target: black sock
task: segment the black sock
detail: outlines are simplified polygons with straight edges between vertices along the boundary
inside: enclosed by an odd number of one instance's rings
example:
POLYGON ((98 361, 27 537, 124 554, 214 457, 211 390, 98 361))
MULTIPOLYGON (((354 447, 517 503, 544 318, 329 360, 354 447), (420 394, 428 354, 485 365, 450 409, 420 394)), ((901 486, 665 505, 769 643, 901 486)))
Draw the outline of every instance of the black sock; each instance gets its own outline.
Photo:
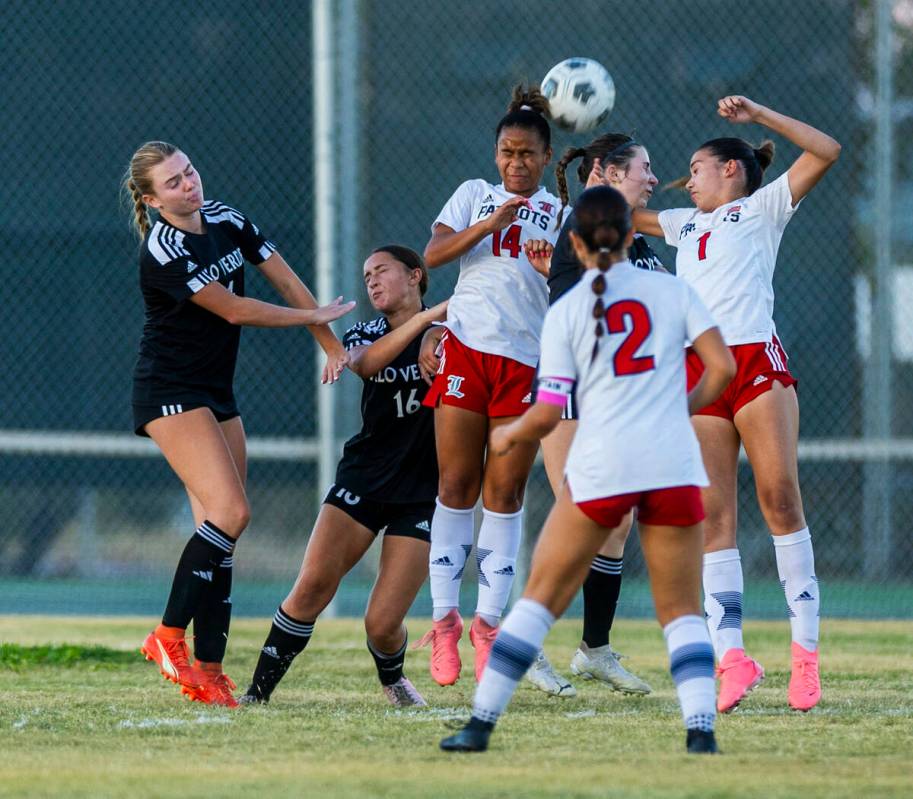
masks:
POLYGON ((371 640, 366 641, 368 648, 375 662, 379 679, 382 685, 386 686, 394 684, 403 677, 403 670, 408 637, 399 650, 392 654, 382 653, 372 645, 371 640))
POLYGON ((231 595, 233 568, 233 554, 224 558, 215 569, 210 590, 204 593, 197 612, 194 617, 194 654, 199 661, 210 663, 221 663, 224 659, 230 624, 232 608, 231 595))
POLYGON ((484 731, 491 732, 495 726, 495 722, 485 721, 475 716, 471 716, 469 721, 466 726, 466 729, 473 731, 484 731))
POLYGON ((584 614, 583 641, 590 648, 605 646, 609 643, 609 635, 614 619, 621 585, 623 558, 611 558, 596 554, 583 586, 584 614))
POLYGON ((218 567, 225 557, 232 555, 235 540, 208 521, 204 521, 187 543, 177 566, 170 594, 162 620, 163 625, 185 629, 200 608, 204 595, 209 593, 218 567))
POLYGON ((281 606, 275 614, 271 628, 264 644, 247 694, 261 701, 268 701, 275 687, 284 676, 294 659, 306 646, 313 632, 314 621, 307 622, 296 620, 283 611, 281 606))

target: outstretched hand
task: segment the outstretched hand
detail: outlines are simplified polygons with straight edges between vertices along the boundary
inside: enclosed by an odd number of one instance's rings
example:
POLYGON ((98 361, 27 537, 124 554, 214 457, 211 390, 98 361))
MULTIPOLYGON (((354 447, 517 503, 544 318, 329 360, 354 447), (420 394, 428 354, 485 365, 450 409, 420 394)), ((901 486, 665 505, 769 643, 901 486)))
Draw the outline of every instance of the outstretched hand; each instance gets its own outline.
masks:
POLYGON ((516 443, 511 436, 509 429, 510 425, 504 425, 495 428, 490 432, 488 451, 497 456, 503 456, 507 454, 512 450, 516 443))
POLYGON ((735 124, 745 124, 756 120, 761 110, 761 106, 748 98, 740 95, 729 95, 718 100, 718 114, 725 119, 735 124))
POLYGON ((314 309, 311 312, 313 319, 309 324, 326 324, 337 319, 350 312, 356 305, 355 301, 343 302, 343 297, 339 296, 335 300, 328 304, 314 309))

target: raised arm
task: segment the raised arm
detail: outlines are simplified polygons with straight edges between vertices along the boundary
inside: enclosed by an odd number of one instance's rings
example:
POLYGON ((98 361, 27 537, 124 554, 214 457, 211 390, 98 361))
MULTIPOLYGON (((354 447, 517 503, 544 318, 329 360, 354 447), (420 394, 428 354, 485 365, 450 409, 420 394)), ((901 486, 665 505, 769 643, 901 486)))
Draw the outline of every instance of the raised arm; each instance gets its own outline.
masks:
MULTIPOLYGON (((317 301, 307 287, 279 253, 274 252, 258 266, 262 273, 281 297, 293 308, 309 310, 317 307, 317 301)), ((309 330, 327 356, 322 378, 323 383, 331 383, 336 381, 347 364, 350 357, 330 327, 325 325, 309 325, 309 330)))
POLYGON ((664 234, 663 230, 658 220, 658 211, 641 208, 633 209, 632 216, 635 231, 645 235, 649 235, 663 238, 664 234))
POLYGON ((433 322, 446 320, 447 300, 433 307, 415 314, 406 322, 370 344, 358 346, 349 350, 349 369, 363 379, 373 376, 395 359, 407 346, 433 322))
POLYGON ((432 237, 424 251, 424 259, 428 268, 435 268, 457 259, 493 232, 502 230, 516 220, 519 208, 530 204, 526 198, 517 196, 506 201, 492 215, 473 224, 461 231, 455 231, 447 225, 439 223, 434 227, 432 237))
POLYGON ((788 178, 793 205, 797 204, 818 182, 839 157, 841 146, 835 139, 810 125, 780 113, 740 95, 731 95, 718 100, 718 112, 720 116, 736 124, 755 122, 782 136, 803 150, 788 170, 788 178))
POLYGON ((350 311, 355 306, 354 302, 342 303, 342 297, 338 298, 328 305, 305 310, 281 306, 246 297, 238 297, 218 282, 213 282, 190 297, 191 301, 234 325, 277 328, 284 327, 322 325, 339 318, 350 311))

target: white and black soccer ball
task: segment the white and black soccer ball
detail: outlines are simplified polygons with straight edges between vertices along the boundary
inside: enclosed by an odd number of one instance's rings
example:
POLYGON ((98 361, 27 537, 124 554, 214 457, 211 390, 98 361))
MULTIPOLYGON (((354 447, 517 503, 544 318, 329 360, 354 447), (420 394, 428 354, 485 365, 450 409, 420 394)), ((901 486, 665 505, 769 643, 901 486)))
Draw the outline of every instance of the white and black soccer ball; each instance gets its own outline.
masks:
POLYGON ((552 118, 557 125, 572 132, 580 133, 589 131, 604 122, 613 108, 615 99, 615 84, 609 72, 598 62, 590 58, 572 57, 558 63, 548 71, 541 83, 541 92, 548 99, 552 118))

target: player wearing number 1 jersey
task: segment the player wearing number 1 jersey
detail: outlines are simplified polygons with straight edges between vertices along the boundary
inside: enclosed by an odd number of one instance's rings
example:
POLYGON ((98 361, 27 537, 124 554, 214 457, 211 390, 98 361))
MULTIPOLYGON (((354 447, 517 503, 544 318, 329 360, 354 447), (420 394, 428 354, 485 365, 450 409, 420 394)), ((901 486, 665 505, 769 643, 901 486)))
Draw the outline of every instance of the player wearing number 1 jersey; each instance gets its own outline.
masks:
POLYGON ((569 393, 576 387, 580 411, 579 428, 566 462, 566 479, 537 543, 528 584, 499 631, 474 699, 471 721, 461 732, 440 742, 449 751, 481 751, 519 681, 536 656, 549 629, 574 598, 607 534, 631 508, 638 508, 641 542, 650 575, 658 620, 663 627, 685 725, 688 752, 715 752, 713 652, 707 628, 699 609, 703 511, 698 487, 707 483, 698 443, 689 421, 689 412, 715 399, 734 373, 734 363, 711 317, 694 290, 674 277, 637 270, 625 257, 633 237, 629 207, 620 192, 605 186, 586 190, 576 206, 576 229, 570 233, 577 256, 588 271, 549 311, 544 324, 537 403, 517 421, 492 431, 490 449, 499 458, 522 442, 536 441, 557 426, 569 393), (691 393, 687 395, 683 346, 689 339, 707 369, 691 393))
MULTIPOLYGON (((773 275, 782 234, 803 197, 813 188, 839 156, 840 144, 819 130, 740 96, 727 96, 718 102, 718 115, 734 123, 756 122, 782 135, 803 150, 785 174, 762 188, 763 173, 773 157, 773 142, 754 148, 738 137, 708 140, 693 154, 686 186, 696 207, 635 214, 635 222, 641 231, 665 237, 667 243, 678 248, 677 275, 697 291, 715 316, 739 366, 736 377, 720 398, 693 417, 712 485, 703 492, 707 515, 704 569, 705 608, 714 641, 720 674, 719 711, 730 712, 763 677, 763 668, 745 653, 742 635, 743 576, 736 542, 737 464, 740 445, 744 445, 753 472, 761 510, 772 533, 778 571, 788 604, 792 635, 792 673, 787 697, 792 708, 806 712, 821 699, 818 663, 819 594, 812 545, 798 484, 797 449, 799 413, 795 384, 773 321, 773 275)), ((700 378, 702 366, 688 353, 689 384, 700 378)))
POLYGON ((479 578, 478 604, 469 636, 476 650, 475 673, 479 678, 510 592, 520 542, 523 491, 537 450, 537 442, 524 443, 505 457, 493 460, 485 456, 489 431, 522 414, 529 403, 533 376, 539 353, 539 333, 547 307, 547 283, 528 261, 524 248, 526 241, 544 238, 553 243, 558 233, 556 221, 558 199, 539 184, 552 153, 546 99, 536 90, 525 93, 518 87, 506 114, 497 125, 495 159, 502 182, 496 185, 482 179, 468 181, 458 188, 435 220, 424 256, 431 269, 460 258, 460 274, 447 314, 440 366, 425 402, 435 408, 435 424, 440 481, 431 539, 430 578, 434 610, 434 627, 422 641, 432 643, 431 674, 440 685, 453 684, 462 669, 457 644, 463 630, 458 608, 460 585, 473 543, 474 522, 473 509, 481 493, 484 512, 476 552, 479 578))
POLYGON ((403 672, 407 637, 404 619, 427 575, 430 528, 437 482, 432 411, 420 404, 428 388, 417 364, 420 341, 428 325, 445 317, 446 302, 427 310, 421 300, 427 286, 427 271, 418 253, 395 244, 379 248, 363 263, 364 278, 370 302, 383 315, 351 327, 342 340, 350 356, 349 368, 364 380, 361 407, 363 429, 346 443, 334 483, 328 491, 312 532, 298 579, 276 613, 243 703, 265 702, 309 640, 317 618, 332 599, 343 576, 360 560, 379 534, 384 534, 377 579, 369 599, 365 617, 367 640, 385 695, 395 707, 426 704, 403 672))

